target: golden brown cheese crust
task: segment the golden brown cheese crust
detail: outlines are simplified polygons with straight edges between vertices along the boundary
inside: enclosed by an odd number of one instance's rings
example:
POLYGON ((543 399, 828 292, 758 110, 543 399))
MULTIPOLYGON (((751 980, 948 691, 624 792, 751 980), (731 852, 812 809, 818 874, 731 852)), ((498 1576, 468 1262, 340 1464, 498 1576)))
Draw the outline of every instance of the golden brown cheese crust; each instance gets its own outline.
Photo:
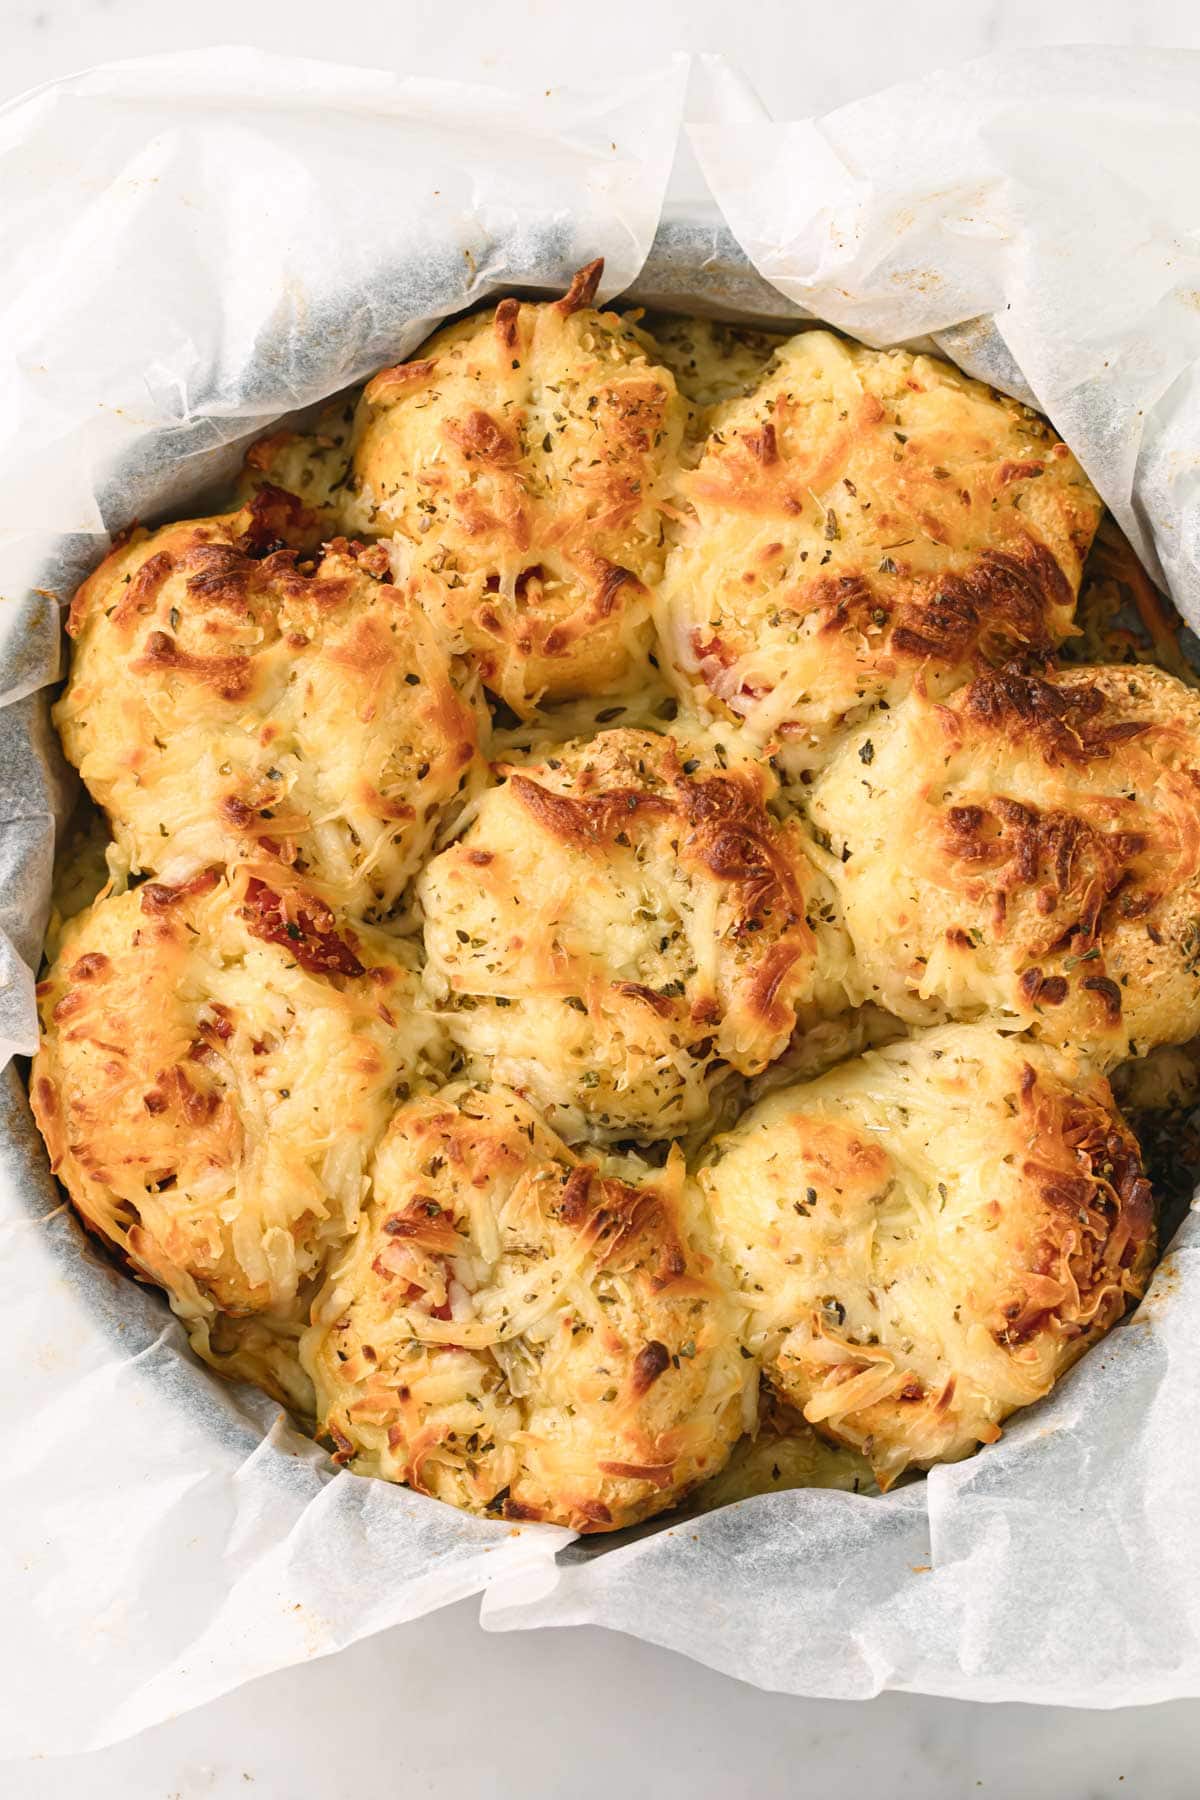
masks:
MULTIPOLYGON (((448 328, 304 433, 277 431, 250 448, 233 513, 126 535, 73 601, 73 671, 55 715, 68 753, 113 824, 109 863, 158 877, 53 927, 31 1099, 55 1169, 86 1224, 170 1298, 200 1356, 318 1420, 339 1461, 489 1516, 605 1531, 649 1517, 700 1486, 702 1506, 801 1484, 863 1489, 990 1442, 1141 1294, 1153 1256, 1153 1217, 1136 1145, 1095 1066, 1200 1032, 1200 699, 1156 668, 1046 670, 1067 638, 1100 502, 1047 422, 927 357, 869 351, 817 330, 784 342, 699 320, 657 321, 658 338, 594 306, 596 263, 548 306, 509 300, 448 328), (664 1165, 565 1143, 701 1139, 753 1099, 688 1180, 677 1142, 664 1165), (477 746, 484 683, 521 717, 490 789, 477 746), (375 929, 418 871, 426 950, 375 929), (893 1044, 893 1031, 948 1018, 984 1019, 893 1044), (769 758, 804 780, 782 796, 769 758), (658 733, 682 695, 689 722, 658 733), (457 816, 465 834, 430 862, 457 816)), ((1132 596, 1160 664, 1170 656, 1166 615, 1118 542, 1093 559, 1098 585, 1079 641, 1102 655, 1141 655, 1112 628, 1116 605, 1132 596)), ((78 907, 103 877, 82 848, 58 913, 78 907)), ((1130 1098, 1149 1106, 1156 1091, 1146 1062, 1125 1066, 1130 1098)), ((1186 1069, 1156 1070, 1180 1106, 1186 1069)))
POLYGON ((941 692, 982 664, 1050 650, 1068 635, 1084 557, 1100 516, 1100 503, 1075 460, 1043 419, 929 357, 867 350, 822 331, 805 331, 780 349, 755 392, 716 409, 700 466, 680 479, 690 514, 670 557, 656 610, 668 657, 702 701, 746 720, 761 744, 780 736, 800 767, 820 760, 834 726, 882 699, 895 701, 920 677, 941 692))
POLYGON ((263 857, 320 885, 330 901, 371 917, 388 912, 417 868, 446 809, 478 770, 476 720, 466 673, 443 649, 412 590, 393 584, 385 552, 336 538, 317 561, 299 561, 294 543, 311 517, 292 497, 267 489, 236 514, 137 533, 116 548, 77 594, 69 622, 75 645, 69 682, 53 713, 67 754, 109 819, 132 869, 179 874, 212 863, 263 857), (277 519, 253 534, 275 495, 277 519), (282 545, 274 522, 294 539, 282 545))
POLYGON ((676 1156, 665 1170, 577 1159, 512 1093, 456 1088, 401 1108, 376 1156, 372 1196, 357 1237, 331 1273, 302 1352, 317 1392, 319 1418, 341 1461, 474 1511, 517 1520, 544 1520, 582 1531, 612 1530, 659 1512, 721 1465, 740 1431, 755 1374, 738 1352, 736 1314, 676 1156))
POLYGON ((1007 1018, 1051 1041, 1079 1045, 1110 1066, 1132 1052, 1186 1039, 1200 1031, 1200 696, 1159 669, 1141 667, 1068 670, 1039 679, 1006 671, 983 677, 940 704, 914 696, 849 739, 810 791, 811 816, 840 860, 831 864, 864 983, 888 1008, 916 1023, 938 1016, 1007 1018))
POLYGON ((497 1077, 529 1094, 567 1135, 662 1137, 678 1134, 705 1116, 711 1084, 725 1068, 754 1075, 785 1049, 800 1017, 841 1008, 845 940, 833 916, 828 885, 808 861, 805 833, 795 820, 780 824, 766 809, 775 785, 768 767, 758 762, 725 767, 699 743, 627 728, 561 747, 540 762, 504 767, 505 784, 486 793, 466 834, 428 866, 419 884, 432 991, 448 998, 451 1034, 471 1053, 493 1059, 497 1077))
POLYGON ((419 1003, 419 984, 390 939, 337 920, 311 892, 278 887, 243 869, 230 882, 207 870, 178 888, 152 882, 98 902, 66 927, 57 960, 39 987, 43 1037, 32 1068, 31 1100, 56 1173, 85 1222, 123 1255, 137 1274, 165 1288, 203 1355, 218 1315, 286 1317, 325 1256, 356 1224, 369 1155, 391 1112, 398 1083, 411 1079, 437 1035, 419 1003))
POLYGON ((1003 1418, 1039 1397, 1143 1292, 1153 1258, 1153 1212, 1136 1142, 1118 1113, 1107 1083, 1045 1049, 980 1027, 956 1025, 877 1051, 814 1082, 772 1095, 716 1143, 698 1178, 753 1316, 748 1346, 763 1357, 766 1375, 809 1422, 868 1458, 882 1487, 910 1466, 954 1459, 999 1436, 1003 1418))
POLYGON ((598 312, 588 304, 600 269, 594 265, 560 302, 535 305, 510 300, 434 335, 415 359, 377 375, 365 391, 355 450, 351 494, 344 514, 352 529, 376 536, 396 533, 400 563, 436 575, 446 629, 473 651, 488 686, 523 714, 533 702, 603 691, 644 671, 651 638, 649 586, 659 579, 664 555, 662 508, 686 414, 670 373, 650 360, 647 340, 615 314, 598 312))

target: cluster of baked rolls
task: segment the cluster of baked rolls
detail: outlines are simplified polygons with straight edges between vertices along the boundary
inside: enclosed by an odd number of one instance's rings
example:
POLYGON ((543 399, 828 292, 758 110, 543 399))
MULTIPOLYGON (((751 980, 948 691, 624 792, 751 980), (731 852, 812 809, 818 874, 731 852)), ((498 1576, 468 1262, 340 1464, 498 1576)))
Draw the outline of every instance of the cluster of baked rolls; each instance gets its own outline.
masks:
POLYGON ((228 511, 125 535, 72 601, 70 672, 54 714, 66 753, 108 823, 108 877, 92 905, 56 926, 30 1092, 55 1171, 85 1223, 170 1300, 202 1358, 285 1399, 344 1463, 483 1514, 605 1531, 648 1517, 722 1475, 719 1496, 791 1479, 860 1486, 967 1454, 1050 1386, 1144 1291, 1156 1242, 1151 1186, 1106 1078, 1117 1064, 1200 1031, 1200 697, 1160 666, 1070 662, 1082 573, 1103 509, 1073 456, 1042 418, 926 355, 869 350, 817 328, 784 340, 714 324, 597 310, 595 264, 558 301, 501 303, 449 326, 304 433, 280 432, 253 446, 228 511))

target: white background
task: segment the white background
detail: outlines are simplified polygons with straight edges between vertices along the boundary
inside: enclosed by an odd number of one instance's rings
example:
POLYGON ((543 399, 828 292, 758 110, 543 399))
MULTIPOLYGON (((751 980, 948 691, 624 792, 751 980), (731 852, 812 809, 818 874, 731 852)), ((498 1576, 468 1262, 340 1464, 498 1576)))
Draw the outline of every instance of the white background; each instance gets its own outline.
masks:
MULTIPOLYGON (((893 1693, 867 1704, 805 1701, 759 1693, 639 1642, 588 1629, 487 1637, 475 1625, 475 1601, 356 1646, 342 1655, 270 1677, 133 1741, 90 1756, 2 1767, 0 1789, 6 1800, 375 1800, 422 1795, 584 1800, 617 1794, 621 1800, 780 1796, 839 1788, 878 1799, 957 1800, 990 1793, 1011 1800, 1192 1797, 1200 1792, 1200 1701, 1107 1715, 1011 1706, 981 1707, 893 1693)), ((1003 46, 1077 42, 1200 47, 1200 7, 1188 0, 843 0, 818 7, 794 0, 444 0, 211 0, 188 8, 173 0, 0 0, 0 98, 101 60, 228 41, 423 74, 447 74, 537 89, 562 81, 597 81, 632 62, 658 62, 673 49, 721 50, 738 62, 777 117, 816 115, 887 84, 1003 46)))

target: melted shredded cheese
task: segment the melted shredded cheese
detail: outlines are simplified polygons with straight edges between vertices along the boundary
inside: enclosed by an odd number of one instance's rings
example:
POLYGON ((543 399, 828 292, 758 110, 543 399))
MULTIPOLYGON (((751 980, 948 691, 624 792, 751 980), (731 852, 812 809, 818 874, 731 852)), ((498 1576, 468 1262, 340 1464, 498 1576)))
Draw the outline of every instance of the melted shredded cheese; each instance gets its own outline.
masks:
POLYGON ((867 1458, 883 1487, 909 1466, 954 1459, 999 1436, 1003 1418, 1039 1397, 1145 1287, 1153 1257, 1153 1209, 1135 1141, 1120 1117, 1106 1082, 1056 1053, 982 1027, 952 1026, 873 1052, 812 1082, 772 1094, 715 1143, 697 1175, 752 1316, 748 1340, 774 1386, 811 1423, 867 1458))
POLYGON ((343 517, 348 529, 378 536, 395 532, 407 564, 433 577, 443 628, 471 649, 489 687, 523 715, 535 701, 602 692, 646 678, 651 637, 650 590, 663 573, 665 504, 687 416, 671 373, 654 360, 653 344, 629 322, 586 304, 597 271, 589 271, 564 301, 537 305, 508 301, 439 332, 414 359, 376 376, 364 393, 343 517))
POLYGON ((808 792, 808 811, 833 851, 825 865, 841 896, 864 991, 913 1024, 948 1016, 1006 1020, 1054 1043, 1077 1045, 1108 1067, 1135 1052, 1191 1038, 1200 1028, 1200 696, 1162 670, 1138 667, 1077 669, 1035 678, 1009 673, 981 678, 941 703, 917 695, 867 723, 844 744, 808 792))
POLYGON ((202 1354, 216 1342, 228 1368, 228 1334, 212 1339, 218 1318, 274 1318, 288 1331, 327 1250, 355 1229, 367 1181, 368 1158, 390 1117, 398 1084, 416 1081, 438 1052, 437 1028, 423 1006, 408 946, 363 927, 336 929, 310 894, 293 891, 264 903, 265 884, 243 871, 230 882, 209 874, 175 889, 152 883, 99 901, 64 930, 57 960, 39 987, 43 1036, 32 1070, 31 1099, 55 1169, 88 1225, 118 1250, 136 1272, 164 1286, 202 1354))
MULTIPOLYGON (((1151 1204, 1135 1146, 1095 1065, 1200 1032, 1200 699, 1140 658, 1115 612, 1131 603, 1157 662, 1180 670, 1167 615, 1125 545, 1104 528, 1078 628, 1075 597, 1100 502, 1047 422, 923 355, 869 351, 818 329, 785 340, 716 323, 597 312, 595 263, 553 304, 501 303, 452 325, 301 432, 277 431, 252 447, 230 512, 125 535, 74 599, 72 670, 55 715, 66 751, 112 826, 108 845, 83 821, 57 879, 31 1100, 57 1172, 84 1221, 142 1278, 160 1284, 210 1366, 255 1381, 323 1432, 338 1460, 487 1515, 609 1531, 695 1495, 702 1507, 799 1484, 866 1490, 992 1439, 1141 1293, 1153 1249, 1151 1204), (1075 635, 1075 651, 1134 666, 1054 672, 1052 653, 1075 635), (895 1043, 904 1030, 949 1018, 965 1023, 895 1043)), ((1173 1051, 1122 1069, 1121 1091, 1165 1132, 1196 1086, 1188 1057, 1173 1051)))
POLYGON ((778 821, 766 809, 775 783, 761 764, 716 760, 701 741, 616 728, 586 742, 558 745, 539 762, 506 765, 504 784, 485 793, 463 837, 428 866, 420 882, 431 994, 446 1005, 446 1022, 457 1042, 485 1068, 532 1097, 567 1136, 659 1138, 680 1135, 706 1117, 712 1084, 728 1069, 756 1075, 785 1050, 797 1029, 843 1007, 846 948, 826 883, 811 865, 805 835, 796 820, 778 821))
MULTIPOLYGON (((480 782, 478 679, 438 641, 413 584, 393 584, 383 552, 337 538, 318 559, 298 561, 296 548, 267 549, 275 537, 255 535, 255 513, 250 506, 232 515, 136 533, 110 555, 80 591, 71 613, 75 645, 69 682, 53 714, 67 754, 109 819, 130 868, 180 879, 209 864, 265 857, 317 884, 330 902, 371 918, 388 914, 422 861, 442 817, 480 782)), ((283 530, 303 544, 310 516, 287 496, 264 501, 265 531, 283 530)))
POLYGON ((584 1531, 615 1528, 662 1510, 723 1464, 741 1427, 756 1375, 738 1349, 737 1313, 677 1153, 663 1170, 575 1157, 526 1103, 507 1091, 454 1088, 399 1110, 376 1157, 371 1201, 358 1234, 332 1270, 302 1351, 316 1388, 319 1416, 343 1462, 402 1481, 468 1509, 510 1518, 550 1520, 584 1531))
POLYGON ((895 701, 919 676, 930 689, 951 687, 979 663, 1052 648, 1070 633, 1082 559, 1100 515, 1100 503, 1075 460, 1042 418, 930 357, 856 347, 826 331, 805 330, 777 350, 754 391, 713 409, 700 464, 680 477, 683 512, 657 601, 658 630, 683 689, 724 716, 742 718, 760 747, 779 741, 797 769, 819 763, 836 728, 882 700, 895 701))

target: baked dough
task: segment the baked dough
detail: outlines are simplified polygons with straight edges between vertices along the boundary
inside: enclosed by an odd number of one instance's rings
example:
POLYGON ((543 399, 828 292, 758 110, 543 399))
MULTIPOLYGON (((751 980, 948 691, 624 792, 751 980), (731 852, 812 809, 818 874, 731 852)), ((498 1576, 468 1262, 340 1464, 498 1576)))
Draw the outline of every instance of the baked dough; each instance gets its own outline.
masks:
POLYGON ((159 1285, 210 1366, 263 1387, 324 1434, 339 1462, 490 1517, 602 1532, 645 1519, 691 1495, 699 1508, 799 1484, 864 1491, 993 1439, 1140 1295, 1153 1257, 1153 1210, 1137 1147, 1098 1068, 1120 1068, 1169 1209, 1190 1147, 1188 1055, 1146 1050, 1200 1036, 1200 697, 1171 678, 1170 622, 1125 545, 1105 534, 1077 625, 1077 592, 1101 503, 1047 422, 927 356, 869 350, 818 329, 788 339, 704 320, 596 310, 597 262, 556 302, 502 301, 439 331, 409 359, 250 447, 229 512, 124 535, 72 603, 73 664, 54 718, 114 841, 79 820, 56 878, 31 1099, 56 1172, 83 1220, 140 1279, 159 1285), (1118 622, 1131 598, 1158 668, 1118 622))
POLYGON ((337 920, 311 893, 266 885, 271 871, 241 869, 229 881, 208 870, 178 888, 154 882, 99 900, 65 928, 56 962, 39 987, 43 1037, 32 1067, 31 1100, 57 1175, 85 1222, 124 1257, 136 1274, 165 1288, 203 1355, 219 1316, 294 1319, 293 1307, 327 1254, 357 1223, 369 1157, 397 1101, 437 1049, 437 1029, 421 1005, 419 984, 400 940, 337 920))
POLYGON ((488 687, 525 715, 533 702, 601 692, 646 673, 652 632, 649 589, 661 576, 664 553, 664 505, 687 415, 670 373, 654 361, 651 342, 621 316, 591 307, 600 264, 580 272, 564 299, 539 305, 510 300, 437 333, 414 359, 378 374, 365 389, 344 516, 350 529, 375 536, 395 535, 396 567, 433 573, 444 629, 474 652, 488 687))
POLYGON ((977 664, 1048 651, 1068 635, 1084 557, 1100 516, 1100 503, 1074 458, 1043 419, 931 357, 862 348, 822 330, 807 330, 780 347, 754 392, 713 409, 703 458, 679 483, 688 513, 669 558, 656 609, 665 652, 698 703, 745 720, 760 746, 779 740, 798 769, 819 763, 837 725, 879 702, 900 698, 919 676, 932 693, 962 681, 977 664))
POLYGON ((68 627, 75 641, 70 678, 53 714, 67 754, 108 816, 129 868, 178 878, 211 863, 267 858, 319 885, 327 901, 370 918, 387 914, 424 856, 441 819, 479 771, 472 677, 441 645, 409 584, 393 584, 385 551, 338 538, 310 561, 296 551, 317 527, 295 497, 267 487, 237 513, 135 533, 108 556, 75 597, 68 627))
POLYGON ((1158 668, 1139 666, 1073 669, 1036 678, 1006 671, 984 677, 940 703, 915 694, 888 714, 880 714, 844 744, 808 793, 811 816, 833 851, 829 862, 853 940, 859 977, 886 1007, 915 1024, 938 1017, 990 1017, 1030 1028, 1040 1038, 1085 1049, 1106 1066, 1162 1043, 1181 1042, 1200 1029, 1200 695, 1158 668))
POLYGON ((753 1076, 785 1050, 798 1024, 843 1007, 847 942, 834 917, 831 887, 810 863, 806 836, 797 821, 780 822, 766 809, 777 784, 765 763, 735 763, 699 740, 620 728, 559 747, 539 762, 505 765, 503 785, 488 790, 464 836, 429 864, 419 882, 431 992, 448 1007, 446 1022, 457 1043, 542 1107, 553 1126, 568 1136, 664 1138, 685 1132, 706 1116, 712 1084, 728 1069, 753 1076))
POLYGON ((753 1406, 756 1372, 738 1350, 738 1314, 677 1152, 661 1171, 625 1159, 576 1158, 521 1099, 499 1088, 486 1092, 458 1086, 400 1108, 375 1158, 372 1195, 359 1232, 331 1273, 301 1353, 317 1392, 319 1420, 342 1461, 363 1473, 384 1475, 471 1511, 517 1520, 545 1520, 585 1531, 614 1529, 661 1511, 722 1464, 753 1406))
POLYGON ((883 1488, 910 1466, 957 1459, 998 1436, 1006 1416, 1041 1396, 1144 1290, 1153 1254, 1153 1210, 1135 1139, 1121 1119, 1106 1081, 1050 1050, 982 1027, 952 1026, 868 1054, 814 1082, 773 1094, 715 1142, 698 1177, 752 1316, 748 1340, 774 1386, 815 1426, 867 1458, 883 1488))

